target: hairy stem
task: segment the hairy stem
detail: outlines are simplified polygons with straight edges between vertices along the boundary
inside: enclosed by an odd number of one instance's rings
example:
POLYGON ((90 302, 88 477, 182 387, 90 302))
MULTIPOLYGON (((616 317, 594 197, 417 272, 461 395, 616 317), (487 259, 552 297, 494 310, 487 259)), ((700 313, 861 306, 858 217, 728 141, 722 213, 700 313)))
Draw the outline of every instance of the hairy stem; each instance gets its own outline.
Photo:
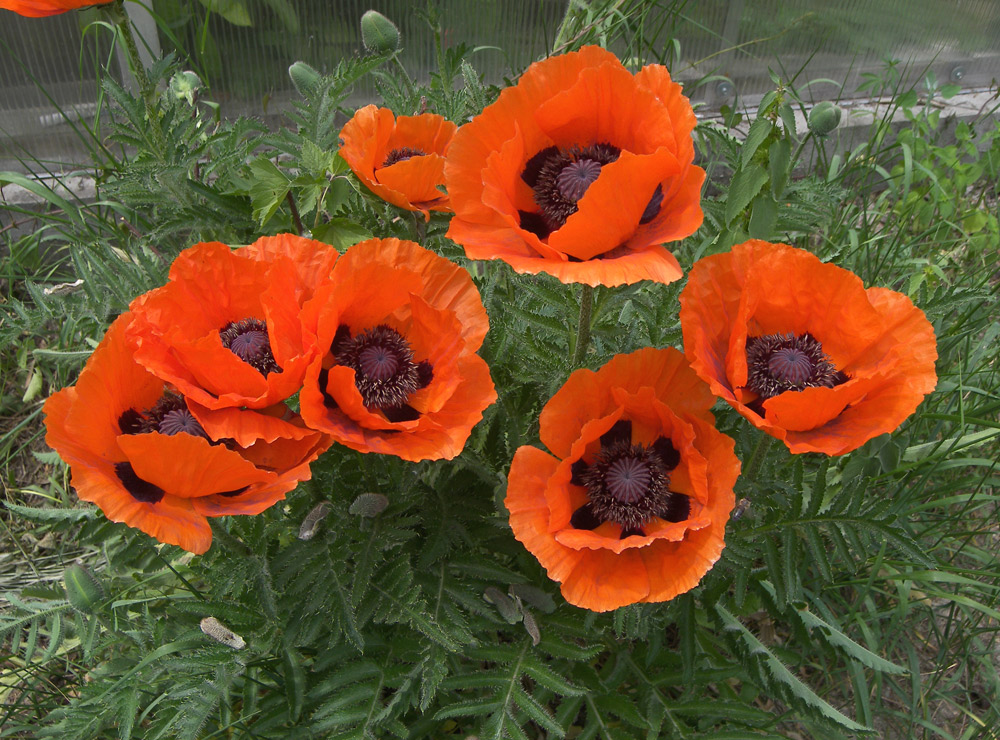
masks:
POLYGON ((746 482, 753 482, 755 479, 762 465, 773 442, 774 438, 765 432, 761 432, 757 443, 751 455, 750 459, 741 475, 746 482))
POLYGON ((141 59, 132 29, 130 19, 123 6, 123 0, 118 0, 114 5, 112 11, 114 22, 125 49, 130 70, 139 87, 141 96, 143 100, 155 151, 161 159, 165 151, 165 144, 159 124, 159 113, 153 104, 155 99, 156 91, 147 74, 141 59))
POLYGON ((591 324, 594 287, 583 284, 580 297, 580 309, 578 323, 578 330, 571 360, 571 367, 575 369, 580 366, 589 346, 591 331, 591 324))

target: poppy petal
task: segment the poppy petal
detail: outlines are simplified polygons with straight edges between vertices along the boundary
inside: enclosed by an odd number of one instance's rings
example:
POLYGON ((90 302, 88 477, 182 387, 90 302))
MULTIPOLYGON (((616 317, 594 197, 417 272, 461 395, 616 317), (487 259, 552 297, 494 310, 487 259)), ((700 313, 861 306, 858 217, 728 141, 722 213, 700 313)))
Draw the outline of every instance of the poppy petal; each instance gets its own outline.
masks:
POLYGON ((190 498, 215 494, 274 479, 274 474, 261 470, 224 446, 213 446, 205 439, 187 434, 165 435, 156 432, 145 434, 119 436, 118 443, 140 479, 182 498, 190 498))

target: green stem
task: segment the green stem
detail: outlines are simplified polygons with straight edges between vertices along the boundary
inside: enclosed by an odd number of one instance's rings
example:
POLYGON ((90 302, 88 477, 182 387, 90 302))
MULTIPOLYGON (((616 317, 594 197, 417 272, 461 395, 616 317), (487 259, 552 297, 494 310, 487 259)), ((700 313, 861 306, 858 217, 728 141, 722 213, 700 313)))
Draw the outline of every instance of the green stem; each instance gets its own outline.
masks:
POLYGON ((393 61, 400 71, 406 89, 407 97, 413 97, 415 93, 412 79, 399 58, 398 52, 393 54, 393 61))
POLYGON ((741 476, 746 482, 752 482, 755 480, 774 438, 762 431, 749 461, 746 466, 741 476))
POLYGON ((580 298, 580 309, 578 323, 578 331, 571 361, 571 368, 578 368, 581 364, 589 346, 591 331, 591 324, 594 288, 589 285, 583 285, 580 298))
POLYGON ((411 214, 413 222, 415 238, 414 240, 421 245, 426 236, 426 223, 422 213, 418 211, 413 211, 411 214))
POLYGON ((145 105, 146 115, 149 121, 155 154, 162 158, 165 152, 165 144, 159 124, 159 115, 153 104, 155 99, 156 91, 147 74, 141 59, 132 29, 129 17, 123 6, 123 0, 119 0, 114 5, 112 11, 115 25, 125 48, 130 70, 139 87, 141 96, 145 105))

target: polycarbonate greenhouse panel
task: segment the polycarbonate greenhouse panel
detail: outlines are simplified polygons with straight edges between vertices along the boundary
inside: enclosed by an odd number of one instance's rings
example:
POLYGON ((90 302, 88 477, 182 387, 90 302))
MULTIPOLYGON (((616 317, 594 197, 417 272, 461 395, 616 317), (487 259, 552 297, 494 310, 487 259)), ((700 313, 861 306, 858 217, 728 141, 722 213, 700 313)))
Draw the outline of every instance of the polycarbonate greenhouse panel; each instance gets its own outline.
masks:
MULTIPOLYGON (((920 83, 930 70, 939 83, 956 82, 967 88, 986 88, 1000 73, 1000 0, 684 0, 653 2, 610 3, 642 24, 611 46, 625 59, 666 62, 694 98, 714 107, 739 101, 748 103, 772 86, 769 69, 814 99, 865 96, 871 76, 899 76, 904 84, 920 83), (890 72, 888 59, 900 60, 890 72)), ((426 16, 427 1, 387 0, 227 0, 225 15, 206 12, 211 0, 153 0, 152 9, 162 25, 154 35, 149 16, 141 29, 154 49, 173 51, 204 78, 225 116, 281 114, 294 95, 286 68, 299 59, 327 72, 341 60, 362 53, 359 28, 361 14, 372 7, 398 23, 403 41, 401 62, 419 80, 425 81, 437 65, 434 37, 426 16)), ((23 18, 4 11, 0 17, 0 167, 13 167, 21 145, 44 157, 71 158, 75 139, 58 110, 87 119, 97 102, 96 70, 109 54, 106 29, 84 29, 96 16, 93 10, 40 19, 23 18)), ((567 4, 564 0, 440 0, 435 4, 444 54, 466 45, 470 62, 490 82, 499 84, 550 49, 567 4)), ((350 102, 357 105, 376 99, 374 87, 359 84, 350 102)), ((143 13, 139 3, 126 3, 133 13, 143 13)))

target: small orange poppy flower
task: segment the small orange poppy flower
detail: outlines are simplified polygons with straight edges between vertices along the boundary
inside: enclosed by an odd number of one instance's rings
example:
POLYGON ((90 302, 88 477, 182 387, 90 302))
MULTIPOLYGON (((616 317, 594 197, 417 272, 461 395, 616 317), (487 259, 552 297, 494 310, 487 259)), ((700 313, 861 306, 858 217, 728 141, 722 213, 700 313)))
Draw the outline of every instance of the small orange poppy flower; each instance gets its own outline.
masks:
POLYGON ((710 411, 715 399, 678 350, 649 348, 615 357, 598 371, 576 370, 540 413, 540 438, 552 454, 527 445, 518 449, 512 461, 505 502, 514 536, 537 558, 571 604, 595 611, 609 611, 632 603, 666 601, 693 588, 717 561, 723 551, 725 526, 735 502, 733 487, 740 470, 732 439, 717 431, 710 411))
POLYGON ((26 17, 45 17, 64 13, 73 10, 95 5, 103 5, 114 1, 112 0, 0 0, 0 9, 5 9, 26 17))
POLYGON ((138 297, 130 306, 134 318, 126 334, 134 349, 135 360, 183 394, 202 425, 212 438, 229 437, 246 446, 259 438, 271 442, 280 437, 303 437, 312 433, 282 419, 283 406, 266 411, 298 392, 308 364, 313 360, 312 348, 303 343, 299 313, 321 282, 326 281, 339 254, 330 245, 289 234, 263 238, 235 251, 220 243, 200 243, 183 251, 172 263, 168 284, 138 297), (243 413, 248 408, 259 413, 243 413))
POLYGON ((860 278, 847 270, 820 261, 814 254, 785 245, 752 240, 734 247, 730 253, 711 256, 696 262, 679 300, 685 350, 695 371, 710 385, 712 391, 760 429, 785 442, 792 453, 819 452, 831 455, 845 454, 877 436, 895 430, 936 386, 936 343, 933 327, 907 296, 881 287, 865 289, 860 278))
POLYGON ((339 152, 358 178, 378 197, 403 209, 422 212, 427 221, 431 211, 450 211, 447 197, 440 188, 444 185, 444 156, 457 127, 454 123, 436 114, 394 117, 392 110, 369 105, 359 109, 343 128, 340 135, 342 143, 339 152))
POLYGON ((181 396, 134 361, 124 333, 132 317, 126 312, 115 321, 81 373, 77 383, 52 395, 45 403, 47 442, 70 465, 73 486, 80 498, 98 505, 109 519, 136 527, 158 540, 201 554, 209 548, 212 536, 206 517, 258 513, 280 500, 301 481, 310 479, 309 465, 330 443, 315 431, 296 440, 284 439, 272 444, 259 440, 246 448, 231 440, 214 440, 204 431, 181 396))
POLYGON ((683 273, 676 259, 662 244, 690 236, 701 224, 700 192, 705 171, 693 165, 694 149, 691 133, 696 122, 690 103, 662 65, 649 65, 633 76, 613 54, 596 46, 531 64, 515 86, 502 91, 497 101, 457 132, 449 149, 444 176, 454 212, 447 236, 464 246, 471 259, 503 259, 521 273, 546 272, 567 283, 614 286, 647 279, 665 283, 679 279, 683 273))
POLYGON ((488 330, 488 318, 478 292, 467 271, 412 242, 395 239, 372 239, 351 247, 336 264, 330 281, 303 310, 303 326, 319 349, 307 372, 299 398, 302 417, 309 427, 331 435, 334 440, 358 451, 391 454, 410 461, 453 458, 460 453, 473 427, 497 397, 487 363, 476 354, 488 330))

